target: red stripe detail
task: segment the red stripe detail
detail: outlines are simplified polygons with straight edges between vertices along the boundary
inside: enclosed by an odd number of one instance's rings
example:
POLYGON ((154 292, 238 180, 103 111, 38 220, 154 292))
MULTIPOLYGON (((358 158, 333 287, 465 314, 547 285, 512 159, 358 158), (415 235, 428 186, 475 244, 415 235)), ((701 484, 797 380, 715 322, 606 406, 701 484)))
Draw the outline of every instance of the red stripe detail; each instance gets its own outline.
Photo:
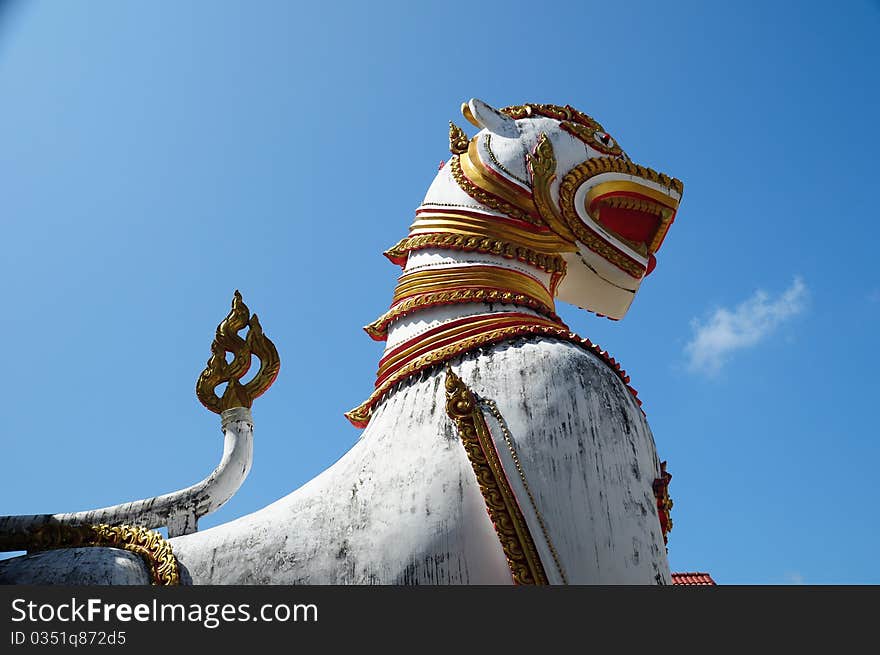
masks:
MULTIPOLYGON (((633 397, 638 406, 642 408, 642 402, 638 397, 638 392, 629 385, 629 377, 626 373, 609 354, 586 338, 581 338, 566 329, 548 325, 533 324, 522 326, 521 330, 512 335, 500 336, 486 340, 473 348, 451 354, 445 358, 416 367, 411 373, 394 382, 396 384, 428 368, 439 365, 464 354, 476 348, 526 336, 545 336, 569 342, 584 348, 598 357, 616 373, 633 397)), ((389 389, 372 400, 369 406, 370 412, 385 396, 389 389)), ((365 428, 368 422, 359 422, 351 421, 354 427, 365 428)))
MULTIPOLYGON (((478 325, 469 330, 431 341, 418 348, 379 377, 378 376, 374 387, 378 387, 391 376, 409 363, 421 356, 431 351, 436 350, 479 334, 508 326, 511 321, 520 320, 524 317, 530 318, 533 325, 546 325, 550 327, 559 327, 566 329, 564 325, 556 324, 530 315, 517 313, 510 313, 506 315, 498 315, 498 321, 487 325, 478 325)), ((380 360, 379 365, 380 372, 385 361, 393 357, 396 352, 411 345, 415 342, 422 341, 425 335, 421 334, 395 348, 395 349, 380 360)), ((485 319, 487 315, 479 315, 471 317, 473 323, 485 319)), ((448 323, 439 327, 449 327, 448 323)))

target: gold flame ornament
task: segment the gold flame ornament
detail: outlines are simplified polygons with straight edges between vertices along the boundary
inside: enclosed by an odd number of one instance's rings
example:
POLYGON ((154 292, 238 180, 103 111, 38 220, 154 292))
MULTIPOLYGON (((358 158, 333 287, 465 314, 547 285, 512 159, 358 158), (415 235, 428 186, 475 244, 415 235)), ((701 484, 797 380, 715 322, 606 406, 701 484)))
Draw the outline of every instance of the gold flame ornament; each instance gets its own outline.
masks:
POLYGON ((196 393, 199 400, 207 409, 218 414, 228 409, 239 407, 251 407, 254 399, 266 392, 276 379, 280 369, 280 359, 274 343, 265 336, 256 314, 251 315, 238 290, 235 290, 230 312, 217 328, 216 335, 211 345, 212 354, 196 385, 196 393), (246 375, 251 365, 252 355, 260 359, 260 369, 250 382, 242 384, 240 380, 246 375), (228 384, 221 398, 216 395, 215 388, 224 383, 228 384), (242 338, 238 333, 245 328, 249 328, 246 338, 242 338), (233 355, 232 363, 226 361, 226 352, 233 355))
POLYGON ((449 144, 450 152, 454 155, 458 155, 467 152, 470 140, 462 129, 450 121, 449 124, 449 144))

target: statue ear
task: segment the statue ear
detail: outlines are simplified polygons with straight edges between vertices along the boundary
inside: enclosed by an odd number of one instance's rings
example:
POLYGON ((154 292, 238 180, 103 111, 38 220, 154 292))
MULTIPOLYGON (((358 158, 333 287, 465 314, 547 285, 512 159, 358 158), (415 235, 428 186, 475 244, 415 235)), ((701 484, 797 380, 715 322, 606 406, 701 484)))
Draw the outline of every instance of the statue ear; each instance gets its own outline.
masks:
POLYGON ((463 104, 461 110, 464 117, 478 128, 484 128, 497 135, 513 138, 519 137, 519 132, 514 120, 498 111, 489 105, 478 99, 474 98, 463 104))

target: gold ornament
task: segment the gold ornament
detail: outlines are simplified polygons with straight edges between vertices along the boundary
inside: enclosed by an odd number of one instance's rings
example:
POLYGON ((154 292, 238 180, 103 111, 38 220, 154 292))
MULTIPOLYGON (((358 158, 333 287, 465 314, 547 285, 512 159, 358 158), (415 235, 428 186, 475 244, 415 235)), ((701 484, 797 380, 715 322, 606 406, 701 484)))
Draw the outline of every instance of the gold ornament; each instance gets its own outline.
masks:
POLYGON ((536 117, 540 116, 560 121, 561 128, 570 134, 596 150, 610 156, 629 159, 626 154, 595 119, 568 105, 562 106, 549 104, 529 103, 529 104, 507 107, 500 110, 500 112, 516 120, 536 117))
POLYGON ((406 256, 409 251, 431 248, 457 250, 497 255, 529 264, 551 274, 560 274, 566 271, 566 262, 561 256, 541 252, 500 239, 496 239, 486 236, 478 236, 450 233, 430 233, 404 238, 383 254, 394 262, 404 266, 406 256))
POLYGON ((464 131, 450 120, 449 125, 449 145, 450 151, 453 155, 457 155, 467 151, 468 147, 469 139, 464 131))
POLYGON ((552 308, 546 306, 540 300, 527 295, 498 289, 473 288, 455 290, 421 294, 409 298, 395 305, 387 312, 374 322, 363 328, 374 340, 384 340, 387 336, 387 328, 390 323, 422 308, 451 304, 480 302, 487 303, 502 303, 527 306, 548 316, 552 319, 559 320, 552 308))
POLYGON ((451 369, 447 368, 445 384, 447 414, 454 422, 476 477, 479 487, 508 563, 515 585, 548 585, 548 580, 527 524, 504 472, 487 425, 472 392, 451 369))
POLYGON ((123 549, 140 556, 145 562, 153 585, 162 586, 175 586, 180 584, 178 564, 170 545, 159 533, 142 527, 125 525, 113 526, 105 524, 89 525, 73 525, 56 523, 47 524, 23 534, 19 533, 0 535, 0 551, 26 550, 30 552, 53 549, 89 547, 106 547, 123 549))
POLYGON ((569 584, 558 554, 550 538, 548 529, 542 515, 538 510, 537 503, 528 483, 517 451, 513 442, 512 436, 505 420, 493 399, 481 399, 480 404, 485 407, 498 423, 518 475, 526 493, 547 545, 563 583, 569 584))
POLYGON ((653 488, 664 544, 668 542, 668 534, 672 529, 673 525, 671 517, 671 510, 673 506, 673 502, 668 492, 668 487, 673 475, 666 471, 667 463, 665 460, 660 463, 660 477, 655 480, 653 484, 653 488))
POLYGON ((393 295, 392 306, 413 295, 423 293, 448 291, 465 288, 491 288, 514 294, 522 294, 535 299, 543 307, 545 312, 553 313, 554 307, 553 296, 543 284, 531 276, 514 270, 490 265, 471 265, 473 266, 432 269, 417 269, 405 272, 399 279, 393 295))
POLYGON ((565 241, 549 229, 510 219, 501 219, 491 215, 448 208, 436 209, 432 207, 425 207, 417 215, 415 220, 410 227, 410 237, 441 233, 495 239, 512 243, 518 246, 544 253, 554 255, 565 252, 577 252, 577 246, 565 241))
POLYGON ((280 371, 280 359, 273 343, 264 335, 256 313, 251 315, 240 294, 236 289, 232 303, 232 307, 226 318, 219 324, 211 348, 212 354, 198 380, 196 387, 197 397, 206 408, 218 414, 234 407, 251 407, 254 399, 263 394, 272 384, 280 371), (252 354, 260 359, 260 369, 251 381, 245 384, 240 382, 250 368, 252 354), (216 397, 215 388, 222 383, 228 383, 222 397, 216 397), (250 327, 246 339, 236 334, 246 327, 250 327), (226 353, 232 353, 234 357, 231 363, 226 362, 226 353))
POLYGON ((550 186, 555 179, 557 162, 552 144, 545 134, 541 134, 533 152, 528 154, 528 164, 533 183, 533 191, 535 204, 542 218, 552 231, 568 242, 572 243, 576 242, 576 236, 567 226, 554 201, 550 192, 550 186))
POLYGON ((363 428, 367 426, 375 408, 392 388, 409 377, 438 364, 444 363, 471 350, 517 338, 543 336, 573 343, 592 353, 605 363, 621 380, 632 395, 636 403, 641 406, 636 390, 630 386, 630 378, 611 355, 589 340, 572 332, 563 324, 539 317, 520 314, 496 314, 488 316, 476 316, 434 334, 429 344, 419 343, 419 339, 403 344, 381 360, 376 385, 369 398, 357 407, 344 414, 356 428, 363 428))

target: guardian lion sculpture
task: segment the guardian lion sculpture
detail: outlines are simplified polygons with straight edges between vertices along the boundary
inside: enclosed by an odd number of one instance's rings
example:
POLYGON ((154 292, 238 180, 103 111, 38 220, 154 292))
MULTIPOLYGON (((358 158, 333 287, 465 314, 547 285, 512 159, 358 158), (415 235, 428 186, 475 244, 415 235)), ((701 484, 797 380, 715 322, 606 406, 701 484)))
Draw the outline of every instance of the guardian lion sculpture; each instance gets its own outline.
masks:
POLYGON ((417 211, 408 235, 385 254, 402 269, 388 311, 365 328, 372 338, 387 342, 371 395, 345 416, 364 433, 346 455, 308 483, 260 511, 200 532, 197 519, 222 504, 239 487, 250 466, 253 420, 249 406, 278 374, 277 353, 238 295, 212 346, 212 358, 199 383, 199 398, 221 417, 227 444, 220 467, 202 483, 173 494, 80 514, 0 517, 0 547, 29 553, 0 563, 0 580, 8 583, 239 584, 670 584, 665 544, 671 503, 666 488, 669 480, 629 377, 608 353, 570 331, 555 312, 557 299, 618 321, 626 314, 676 215, 682 192, 681 181, 632 162, 614 139, 593 119, 569 106, 529 104, 497 110, 475 98, 462 106, 463 116, 479 130, 472 138, 450 123, 450 159, 443 164, 417 211), (255 354, 263 367, 249 387, 238 382, 255 354), (215 386, 228 383, 222 398, 213 394, 215 386), (167 526, 167 541, 151 530, 167 526), (246 340, 236 333, 249 326, 246 340), (227 351, 237 356, 226 365, 227 351))

